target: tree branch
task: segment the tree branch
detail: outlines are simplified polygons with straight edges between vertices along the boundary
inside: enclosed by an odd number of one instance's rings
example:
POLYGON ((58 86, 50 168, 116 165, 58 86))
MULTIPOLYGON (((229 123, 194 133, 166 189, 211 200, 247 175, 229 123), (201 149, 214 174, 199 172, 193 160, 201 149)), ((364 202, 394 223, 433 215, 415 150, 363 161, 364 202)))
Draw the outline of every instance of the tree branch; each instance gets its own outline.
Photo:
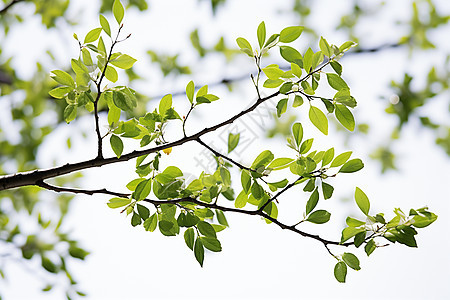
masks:
POLYGON ((23 2, 27 0, 12 0, 12 1, 0 10, 0 15, 5 14, 11 7, 20 2, 23 2))
POLYGON ((247 170, 251 172, 256 172, 256 170, 250 168, 243 165, 238 162, 235 161, 229 157, 220 153, 205 143, 199 138, 195 140, 203 146, 213 153, 215 156, 225 158, 223 159, 227 160, 238 167, 238 168, 247 170))
POLYGON ((233 122, 244 115, 256 109, 259 105, 268 100, 281 94, 278 91, 266 97, 258 99, 253 105, 230 118, 222 122, 211 127, 208 127, 194 134, 163 145, 159 145, 149 149, 141 150, 136 150, 121 156, 120 158, 114 157, 105 158, 101 157, 97 157, 93 159, 71 164, 67 164, 57 167, 47 169, 43 169, 0 176, 0 191, 13 188, 30 185, 36 185, 39 181, 51 178, 94 167, 100 167, 106 165, 130 160, 143 155, 157 152, 167 148, 179 146, 184 144, 190 141, 194 141, 206 134, 214 131, 233 122))
MULTIPOLYGON (((349 246, 355 244, 352 242, 342 243, 325 239, 319 236, 302 231, 296 228, 296 225, 287 225, 259 210, 246 210, 230 207, 221 206, 216 203, 206 203, 191 197, 184 197, 182 198, 166 200, 143 199, 141 200, 154 205, 169 204, 179 204, 184 202, 188 202, 194 204, 207 208, 220 210, 226 212, 231 212, 248 215, 256 215, 264 218, 276 224, 281 228, 300 234, 301 236, 314 239, 324 244, 328 250, 328 245, 349 246)), ((59 193, 62 192, 93 195, 94 194, 106 194, 124 198, 128 198, 130 194, 119 193, 106 190, 107 189, 86 190, 70 188, 66 188, 50 185, 42 181, 39 181, 35 184, 45 189, 51 190, 59 193)), ((278 195, 282 193, 281 191, 278 195)))

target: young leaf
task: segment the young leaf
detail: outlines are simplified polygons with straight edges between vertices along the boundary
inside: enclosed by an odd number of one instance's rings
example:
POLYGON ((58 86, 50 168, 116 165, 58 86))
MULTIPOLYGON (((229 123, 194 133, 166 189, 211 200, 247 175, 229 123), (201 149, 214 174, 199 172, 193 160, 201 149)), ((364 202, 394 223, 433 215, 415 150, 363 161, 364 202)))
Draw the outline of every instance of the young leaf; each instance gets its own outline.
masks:
POLYGON ((321 38, 319 44, 319 46, 323 54, 328 57, 331 57, 333 52, 330 46, 326 40, 322 37, 321 38))
POLYGON ((123 149, 123 143, 119 136, 113 135, 111 135, 110 142, 112 148, 114 152, 118 158, 121 156, 123 149))
POLYGON ((199 239, 201 238, 197 238, 195 241, 194 248, 194 253, 197 260, 201 266, 203 266, 204 256, 204 248, 201 240, 199 239))
POLYGON ((168 111, 170 107, 171 109, 172 103, 172 95, 170 94, 166 94, 161 100, 159 104, 159 113, 163 118, 165 115, 167 110, 168 111))
MULTIPOLYGON (((280 53, 283 58, 287 61, 291 63, 296 63, 302 59, 302 57, 300 53, 295 49, 289 46, 280 46, 280 53)), ((301 76, 296 76, 299 77, 301 76)))
POLYGON ((105 76, 106 78, 112 82, 116 82, 118 79, 118 74, 115 68, 109 65, 106 67, 105 76))
POLYGON ((274 170, 280 170, 289 167, 293 160, 292 158, 276 158, 266 167, 274 170))
POLYGON ((240 137, 240 133, 235 134, 229 133, 228 140, 228 153, 229 153, 235 149, 239 142, 240 137))
POLYGON ((290 26, 292 27, 287 27, 285 28, 280 32, 279 41, 285 43, 289 43, 295 41, 301 34, 303 30, 303 27, 301 26, 290 26))
POLYGON ((131 201, 131 199, 121 198, 116 198, 118 197, 110 199, 108 203, 107 204, 108 207, 113 208, 117 208, 122 207, 128 205, 131 201))
POLYGON ((84 44, 90 43, 96 41, 99 37, 101 33, 102 29, 103 28, 95 28, 93 29, 87 33, 86 38, 85 36, 84 44))
POLYGON ((124 8, 120 1, 121 0, 115 0, 113 6, 113 13, 116 20, 119 25, 120 25, 123 19, 124 15, 124 8))
POLYGON ((52 97, 59 99, 63 99, 69 93, 73 91, 73 88, 71 87, 65 86, 61 87, 61 86, 51 90, 49 93, 52 97))
POLYGON ((119 68, 124 69, 130 69, 136 61, 137 60, 127 54, 123 54, 110 61, 111 64, 119 68))
POLYGON ((358 206, 362 212, 366 215, 368 215, 370 207, 370 203, 369 200, 367 196, 360 188, 356 187, 355 192, 355 200, 358 206))
POLYGON ((339 261, 335 266, 334 271, 334 275, 338 282, 344 283, 346 279, 347 272, 347 268, 346 264, 342 261, 339 261))
POLYGON ((329 164, 332 160, 334 156, 334 148, 329 148, 325 153, 322 159, 322 166, 325 166, 329 164))
POLYGON ((140 204, 137 204, 136 206, 139 214, 144 221, 149 218, 150 212, 148 208, 140 204))
POLYGON ((278 80, 284 73, 283 69, 282 71, 278 66, 268 66, 262 69, 262 70, 269 79, 274 80, 278 80))
POLYGON ((100 19, 100 23, 104 32, 109 36, 111 36, 111 32, 109 23, 107 19, 102 15, 100 15, 99 18, 100 19))
POLYGON ((362 163, 361 159, 353 159, 347 162, 340 168, 339 173, 352 173, 361 170, 364 166, 363 161, 362 163))
POLYGON ((186 94, 191 104, 193 103, 193 99, 195 90, 195 86, 193 81, 191 81, 187 84, 186 89, 186 94))
POLYGON ((252 48, 250 44, 245 38, 240 37, 236 39, 236 41, 241 50, 242 51, 248 55, 248 56, 253 57, 253 52, 252 48))
POLYGON ((338 120, 344 127, 350 131, 353 131, 355 127, 355 121, 353 116, 351 112, 345 105, 339 104, 335 104, 335 115, 338 120))
POLYGON ((148 180, 141 181, 136 187, 134 194, 134 199, 139 200, 137 201, 145 199, 149 194, 151 190, 152 182, 152 180, 150 179, 146 179, 148 180))
POLYGON ((325 115, 321 110, 316 107, 311 105, 310 108, 309 113, 309 117, 311 121, 323 134, 327 135, 328 133, 328 121, 325 115))
POLYGON ((360 270, 360 264, 359 260, 354 254, 345 252, 342 257, 342 258, 345 263, 351 268, 355 270, 360 270))
POLYGON ((301 144, 303 136, 303 128, 301 123, 298 122, 293 125, 292 130, 293 134, 297 147, 301 144))
POLYGON ((265 41, 266 35, 266 29, 264 21, 262 21, 259 25, 257 31, 257 36, 259 45, 262 50, 265 41))
POLYGON ((318 224, 322 224, 328 222, 330 219, 331 214, 328 211, 324 210, 318 210, 311 213, 306 220, 312 223, 318 224))
POLYGON ((61 70, 55 70, 51 72, 56 76, 51 76, 53 80, 63 85, 75 88, 75 84, 73 78, 67 73, 61 70))
POLYGON ((363 228, 347 227, 343 229, 341 236, 341 243, 343 243, 354 236, 361 232, 363 232, 366 230, 363 228))
POLYGON ((336 157, 331 164, 330 167, 337 167, 343 165, 350 157, 352 153, 352 151, 348 151, 341 154, 336 157))
POLYGON ((69 123, 75 119, 77 114, 77 106, 75 105, 68 105, 64 110, 63 116, 65 121, 68 123, 69 123))

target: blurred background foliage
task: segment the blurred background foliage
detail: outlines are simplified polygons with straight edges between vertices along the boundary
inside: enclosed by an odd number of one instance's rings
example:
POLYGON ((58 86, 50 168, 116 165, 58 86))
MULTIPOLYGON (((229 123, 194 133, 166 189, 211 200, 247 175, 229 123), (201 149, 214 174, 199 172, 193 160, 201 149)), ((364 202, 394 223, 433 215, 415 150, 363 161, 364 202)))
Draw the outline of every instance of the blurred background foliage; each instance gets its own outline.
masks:
MULTIPOLYGON (((56 86, 49 76, 50 67, 48 61, 55 60, 52 52, 41 53, 33 75, 22 78, 12 66, 13 57, 6 56, 1 47, 7 42, 13 28, 26 21, 22 12, 31 9, 38 15, 46 30, 57 30, 63 24, 71 26, 77 23, 69 13, 72 0, 0 0, 0 7, 0 133, 0 174, 10 174, 42 167, 36 159, 39 148, 58 126, 65 124, 62 117, 64 103, 49 98, 48 91, 56 86)), ((4 271, 7 264, 28 265, 37 276, 42 276, 44 282, 43 291, 50 290, 58 277, 66 278, 67 298, 84 294, 78 289, 67 262, 73 259, 84 259, 88 252, 70 237, 69 231, 62 226, 70 207, 71 195, 57 195, 44 191, 36 186, 0 192, 0 288, 8 276, 4 271)), ((392 80, 389 87, 393 96, 379 95, 386 107, 385 112, 397 118, 397 125, 388 135, 387 142, 374 150, 370 157, 380 162, 382 173, 396 169, 396 154, 392 151, 393 146, 402 134, 402 128, 413 122, 419 122, 422 127, 434 134, 436 146, 450 156, 450 123, 436 120, 423 109, 439 97, 449 98, 450 66, 450 52, 446 59, 436 64, 430 63, 425 71, 413 76, 406 68, 402 80, 392 80)), ((394 40, 388 40, 378 45, 371 44, 370 40, 360 34, 360 26, 369 17, 383 18, 386 6, 384 1, 353 0, 349 10, 340 17, 340 21, 335 30, 347 40, 357 41, 360 45, 348 55, 367 54, 372 59, 387 49, 400 48, 413 60, 414 53, 423 53, 431 58, 438 49, 432 37, 435 30, 448 30, 450 16, 441 13, 434 0, 406 1, 405 10, 411 11, 410 20, 395 20, 391 26, 401 26, 406 34, 394 40)), ((195 73, 194 65, 212 55, 219 53, 226 57, 227 63, 232 64, 238 51, 236 46, 227 44, 221 35, 213 47, 207 46, 201 37, 202 28, 197 28, 190 33, 191 45, 198 57, 188 64, 184 61, 179 60, 179 53, 166 54, 156 49, 146 49, 152 63, 151 68, 165 77, 173 77, 195 73)), ((290 8, 278 12, 281 16, 288 15, 305 27, 312 44, 320 35, 315 29, 311 15, 313 9, 318 9, 317 1, 307 0, 290 1, 290 8)), ((288 125, 296 116, 289 116, 289 123, 278 120, 267 131, 268 138, 278 135, 287 136, 290 132, 288 125)), ((152 1, 140 0, 122 0, 126 6, 143 12, 152 7, 152 1)), ((224 77, 214 82, 204 82, 212 85, 225 84, 231 89, 235 83, 249 77, 247 73, 233 78, 224 77)), ((228 0, 198 0, 198 2, 209 2, 212 13, 215 17, 226 4, 228 0)), ((59 185, 76 186, 79 174, 56 179, 59 185)), ((100 13, 108 13, 114 0, 101 0, 98 6, 100 13)), ((127 72, 129 82, 145 78, 132 69, 127 72)), ((366 124, 359 124, 359 132, 370 134, 370 127, 366 124)), ((139 96, 139 101, 144 104, 156 95, 139 96)), ((146 105, 138 105, 135 115, 141 115, 146 105)), ((66 146, 72 146, 69 138, 66 146)), ((447 116, 450 112, 449 104, 447 116)))

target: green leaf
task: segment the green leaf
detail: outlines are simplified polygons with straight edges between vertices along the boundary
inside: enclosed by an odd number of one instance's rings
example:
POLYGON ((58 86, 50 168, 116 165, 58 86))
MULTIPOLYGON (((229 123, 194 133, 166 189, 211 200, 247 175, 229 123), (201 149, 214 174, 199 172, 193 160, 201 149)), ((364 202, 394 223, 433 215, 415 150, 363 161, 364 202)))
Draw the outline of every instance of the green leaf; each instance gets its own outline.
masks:
POLYGON ((292 82, 285 82, 280 88, 279 90, 281 94, 287 94, 292 90, 293 84, 292 82))
POLYGON ((69 93, 73 91, 73 88, 71 87, 66 86, 62 87, 58 87, 54 89, 52 89, 49 93, 49 95, 53 97, 58 99, 62 99, 66 97, 69 93))
POLYGON ((311 148, 314 140, 313 138, 309 139, 308 139, 304 141, 303 142, 300 147, 300 154, 304 154, 308 152, 311 148))
POLYGON ((157 222, 158 220, 157 215, 155 212, 154 214, 145 220, 143 225, 146 231, 150 231, 151 232, 155 231, 155 230, 157 226, 157 222))
POLYGON ((131 181, 126 185, 127 189, 131 190, 129 191, 134 191, 139 183, 145 180, 144 178, 138 178, 136 179, 135 179, 131 181))
POLYGON ((119 136, 113 135, 111 135, 110 142, 112 148, 117 157, 120 158, 121 155, 123 151, 123 143, 119 136))
POLYGON ((80 51, 82 51, 82 55, 84 64, 88 66, 92 66, 93 64, 92 58, 88 49, 87 48, 84 48, 80 51))
POLYGON ((251 185, 251 177, 248 171, 246 170, 242 170, 241 175, 241 183, 243 188, 246 194, 249 190, 251 185))
POLYGON ((266 29, 264 21, 262 21, 259 25, 257 29, 257 36, 259 45, 262 50, 266 37, 266 29))
POLYGON ((134 199, 139 200, 137 201, 145 199, 150 193, 152 184, 152 180, 150 179, 146 179, 148 180, 141 181, 136 187, 134 194, 134 199))
POLYGON ((298 123, 294 123, 292 129, 293 134, 297 147, 301 144, 303 137, 303 128, 301 123, 297 122, 298 123))
POLYGON ((161 100, 159 104, 159 113, 163 118, 166 113, 167 110, 172 107, 172 95, 170 94, 166 94, 161 100))
POLYGON ((373 239, 372 239, 368 242, 367 243, 365 247, 364 246, 365 253, 366 251, 367 256, 371 256, 369 255, 372 254, 376 248, 376 245, 373 239))
POLYGON ((42 256, 42 260, 41 263, 43 268, 47 271, 51 273, 56 273, 58 272, 58 268, 49 258, 42 256))
POLYGON ((322 37, 321 37, 319 42, 319 46, 322 52, 325 56, 330 57, 332 56, 333 52, 330 46, 326 40, 322 37))
POLYGON ((335 115, 338 120, 344 127, 350 131, 353 131, 355 127, 355 121, 353 116, 350 110, 345 106, 341 104, 335 104, 335 115))
POLYGON ((90 43, 96 41, 99 37, 101 33, 102 29, 103 28, 95 28, 88 32, 84 40, 84 44, 90 43))
POLYGON ((347 217, 346 220, 346 224, 351 227, 358 227, 366 224, 365 222, 355 219, 351 217, 347 217))
POLYGON ((274 157, 273 153, 269 150, 265 150, 259 154, 254 161, 251 167, 253 169, 257 169, 262 166, 267 166, 274 158, 274 157))
POLYGON ((334 271, 334 275, 338 282, 343 283, 345 282, 347 273, 347 266, 343 261, 339 261, 335 266, 334 271))
POLYGON ((286 179, 284 179, 282 180, 277 182, 269 183, 268 184, 268 185, 272 191, 276 191, 279 188, 283 188, 290 182, 286 179))
POLYGON ((75 105, 68 105, 64 110, 63 116, 65 121, 68 123, 69 123, 75 119, 77 114, 77 106, 75 105))
POLYGON ((334 71, 340 76, 341 76, 342 72, 342 68, 341 64, 336 61, 331 61, 331 63, 330 64, 334 71))
POLYGON ((319 195, 318 190, 316 187, 314 191, 311 195, 308 201, 307 200, 306 209, 306 215, 308 215, 316 206, 319 200, 319 195))
POLYGON ((267 77, 272 80, 278 80, 284 73, 285 72, 278 67, 279 66, 271 65, 273 66, 268 66, 262 69, 262 70, 267 77))
POLYGON ((336 90, 339 91, 343 89, 349 89, 348 85, 345 82, 339 75, 331 73, 327 73, 327 79, 330 86, 331 87, 336 90))
POLYGON ((355 270, 360 270, 360 264, 359 260, 354 254, 345 252, 342 257, 342 258, 345 263, 351 268, 355 270))
POLYGON ((432 223, 437 220, 437 215, 433 213, 428 212, 428 214, 424 216, 419 215, 415 215, 412 220, 413 221, 412 226, 416 227, 417 228, 422 228, 426 227, 432 223))
POLYGON ((323 195, 325 200, 331 198, 334 190, 334 187, 327 183, 323 182, 322 183, 322 187, 323 195))
POLYGON ((264 46, 264 47, 268 47, 269 49, 276 45, 276 40, 279 36, 279 34, 274 34, 270 36, 267 40, 264 46))
POLYGON ((342 52, 344 52, 351 48, 351 47, 356 46, 356 43, 351 41, 346 41, 348 42, 344 42, 339 48, 339 51, 342 52))
POLYGON ((352 151, 348 151, 341 154, 336 157, 331 164, 330 167, 337 167, 343 165, 350 157, 352 153, 352 151))
POLYGON ((325 166, 329 164, 332 160, 334 156, 334 148, 329 148, 325 153, 322 159, 322 166, 325 166))
POLYGON ((216 238, 216 233, 214 229, 211 225, 210 223, 203 221, 199 221, 197 225, 198 230, 199 228, 200 233, 204 235, 205 236, 216 238))
POLYGON ((104 73, 106 78, 112 82, 116 82, 118 79, 118 74, 115 68, 109 65, 106 68, 105 73, 104 73))
POLYGON ((343 243, 352 237, 361 232, 363 232, 366 230, 363 228, 347 227, 343 229, 341 237, 341 243, 343 243))
POLYGON ((223 212, 224 211, 218 210, 216 210, 216 216, 219 223, 219 224, 229 227, 229 225, 225 216, 223 212))
POLYGON ((131 199, 124 198, 120 198, 116 197, 111 199, 110 199, 108 203, 107 202, 107 206, 114 209, 115 208, 117 208, 125 206, 131 203, 131 199))
POLYGON ((102 15, 99 16, 101 26, 103 30, 107 35, 111 37, 111 32, 109 23, 107 19, 102 15))
POLYGON ((302 105, 303 103, 304 102, 302 97, 298 95, 295 95, 293 105, 293 107, 297 107, 302 105))
POLYGON ((287 108, 287 106, 288 98, 284 98, 286 99, 281 99, 278 103, 276 107, 277 109, 277 114, 278 118, 281 117, 282 114, 286 112, 287 108))
POLYGON ((367 196, 360 188, 356 187, 355 192, 355 200, 358 206, 362 212, 366 215, 368 215, 370 207, 370 203, 369 200, 367 196))
POLYGON ((72 76, 65 72, 61 70, 53 70, 52 73, 56 76, 51 76, 52 79, 61 84, 67 86, 74 88, 75 88, 75 84, 73 79, 72 76))
POLYGON ((352 173, 361 170, 364 166, 363 161, 362 163, 361 159, 353 159, 347 162, 340 168, 339 173, 352 173))
POLYGON ((295 49, 289 46, 280 46, 280 53, 283 58, 288 62, 293 63, 297 63, 302 60, 302 57, 300 53, 295 49))
MULTIPOLYGON (((240 192, 235 201, 235 207, 238 208, 242 208, 246 206, 248 199, 247 194, 244 190, 240 192)), ((250 187, 249 188, 250 190, 250 187)))
POLYGON ((193 81, 192 80, 187 84, 186 89, 186 94, 191 104, 193 103, 194 94, 195 90, 195 86, 193 81))
POLYGON ((282 79, 278 79, 272 80, 273 79, 268 79, 264 81, 263 87, 268 88, 276 88, 280 86, 284 81, 282 79))
POLYGON ((356 234, 354 238, 354 244, 356 248, 357 246, 357 248, 364 243, 366 236, 366 232, 361 232, 357 234, 356 234))
POLYGON ((264 189, 258 184, 256 180, 255 180, 252 185, 251 188, 251 192, 254 198, 257 199, 261 199, 264 195, 264 189))
POLYGON ((119 0, 115 0, 113 6, 113 13, 116 20, 119 25, 120 25, 123 19, 124 15, 124 8, 120 1, 119 0))
POLYGON ((193 228, 189 228, 185 231, 184 235, 184 239, 187 246, 192 250, 194 250, 195 233, 193 228))
POLYGON ((245 38, 240 37, 236 39, 236 41, 241 50, 242 51, 248 55, 248 56, 253 57, 253 52, 252 48, 250 44, 245 38))
POLYGON ((123 54, 110 61, 111 64, 119 68, 124 69, 129 69, 133 66, 136 61, 137 60, 127 54, 123 54))
POLYGON ((289 158, 276 158, 266 167, 274 170, 280 170, 289 167, 290 163, 295 159, 289 158))
POLYGON ((201 240, 204 247, 211 251, 215 252, 219 252, 222 250, 221 246, 220 241, 215 238, 207 237, 200 237, 200 241, 201 240))
POLYGON ((200 238, 198 238, 195 240, 194 249, 194 253, 197 260, 201 266, 203 266, 204 256, 204 248, 202 242, 200 238))
POLYGON ((318 224, 322 224, 328 222, 330 219, 331 214, 328 211, 324 210, 318 210, 311 213, 306 220, 312 223, 318 224))
POLYGON ((131 225, 134 227, 141 224, 142 223, 140 215, 134 212, 133 213, 131 220, 131 225))
POLYGON ((292 27, 287 27, 285 28, 280 32, 279 41, 285 43, 289 43, 295 41, 301 34, 303 30, 303 27, 301 26, 290 26, 292 27))
POLYGON ((231 133, 229 133, 228 140, 228 153, 229 153, 235 149, 239 142, 240 137, 240 133, 235 134, 231 133))
POLYGON ((125 111, 131 111, 135 106, 136 108, 136 103, 129 97, 121 91, 113 91, 113 101, 115 105, 116 106, 122 110, 125 111))
POLYGON ((316 107, 311 105, 310 108, 309 113, 309 117, 311 121, 323 134, 327 135, 328 133, 328 120, 325 115, 321 110, 316 107))

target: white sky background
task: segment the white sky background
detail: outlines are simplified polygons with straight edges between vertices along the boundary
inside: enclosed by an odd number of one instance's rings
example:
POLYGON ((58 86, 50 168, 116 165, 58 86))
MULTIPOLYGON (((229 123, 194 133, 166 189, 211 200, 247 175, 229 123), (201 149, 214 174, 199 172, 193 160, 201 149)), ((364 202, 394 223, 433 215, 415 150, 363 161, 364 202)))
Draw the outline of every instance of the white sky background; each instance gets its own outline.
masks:
MULTIPOLYGON (((305 136, 316 137, 315 149, 325 150, 334 145, 338 153, 350 150, 365 161, 365 169, 355 174, 344 174, 330 181, 335 187, 334 199, 318 203, 333 213, 329 224, 304 227, 306 231, 319 232, 325 237, 338 240, 348 213, 361 218, 353 201, 341 201, 352 196, 355 186, 361 187, 371 199, 371 213, 384 212, 391 217, 393 207, 400 207, 405 211, 427 205, 440 217, 431 227, 419 231, 417 249, 396 245, 378 249, 367 260, 363 250, 333 248, 334 253, 353 252, 360 258, 362 270, 358 272, 349 269, 346 284, 339 284, 333 277, 334 260, 320 243, 282 230, 255 217, 226 214, 231 227, 218 235, 224 250, 220 253, 206 253, 204 267, 200 268, 191 251, 186 247, 182 236, 167 238, 158 232, 150 233, 140 228, 131 228, 129 219, 105 206, 109 196, 79 196, 73 201, 71 214, 66 224, 85 248, 93 252, 84 263, 70 263, 82 290, 88 293, 87 299, 354 299, 449 299, 450 261, 449 257, 450 241, 446 229, 450 228, 448 172, 450 165, 448 156, 435 146, 433 136, 413 122, 403 129, 401 141, 393 148, 398 155, 399 171, 380 176, 379 164, 368 159, 368 154, 388 136, 396 120, 383 113, 386 103, 377 98, 381 95, 389 97, 391 92, 385 88, 391 79, 401 80, 405 69, 413 75, 426 71, 431 61, 443 61, 425 54, 418 56, 413 66, 403 50, 391 50, 381 54, 352 56, 343 60, 344 76, 359 104, 355 111, 357 121, 371 124, 370 134, 353 139, 348 145, 343 144, 344 135, 332 125, 327 138, 305 121, 305 136)), ((144 15, 126 11, 124 32, 131 32, 133 36, 118 49, 137 58, 138 71, 150 73, 148 81, 136 84, 138 90, 149 95, 156 95, 182 90, 191 77, 197 83, 215 82, 223 77, 253 72, 252 62, 244 55, 229 65, 221 58, 214 56, 193 70, 195 75, 174 81, 148 69, 149 60, 144 51, 149 48, 175 53, 182 50, 181 60, 190 63, 194 55, 190 50, 188 33, 199 26, 202 40, 213 45, 223 33, 229 44, 234 44, 235 37, 244 36, 255 45, 257 25, 264 19, 269 34, 299 22, 290 16, 274 14, 286 1, 229 1, 216 18, 211 17, 209 1, 193 1, 151 1, 149 11, 144 15)), ((27 74, 37 57, 51 43, 59 49, 58 66, 49 69, 61 67, 77 54, 77 45, 71 37, 74 29, 61 27, 64 33, 50 35, 39 31, 39 20, 33 18, 26 26, 12 31, 6 48, 10 51, 19 51, 20 61, 16 61, 20 74, 27 74), (29 45, 33 45, 33 53, 29 52, 29 45)), ((81 127, 92 131, 93 121, 90 117, 57 130, 55 138, 48 142, 40 154, 42 168, 50 166, 55 157, 60 163, 90 158, 97 152, 94 132, 85 140, 76 131, 81 127), (73 137, 74 148, 69 151, 59 139, 69 132, 73 137)), ((188 130, 192 132, 227 118, 248 105, 255 96, 249 79, 229 94, 222 86, 210 90, 222 99, 209 107, 201 107, 188 123, 188 130)), ((389 1, 391 7, 368 21, 360 30, 366 37, 360 42, 369 47, 392 41, 405 33, 391 29, 392 19, 407 18, 410 11, 402 8, 411 1, 389 1)), ((5 299, 61 299, 60 290, 46 295, 37 293, 43 284, 21 268, 11 266, 7 270, 9 284, 3 292, 5 299)), ((134 161, 85 172, 84 188, 124 189, 127 182, 134 178, 134 161)), ((339 7, 336 1, 319 1, 320 5, 313 18, 317 31, 331 43, 340 44, 343 37, 333 31, 340 15, 348 7, 339 7)), ((199 157, 200 147, 188 145, 175 151, 163 161, 163 167, 172 164, 197 175, 200 171, 192 157, 199 157)), ((305 195, 292 190, 282 199, 279 216, 295 222, 303 213, 305 195)), ((288 155, 284 141, 276 139, 270 142, 257 140, 237 158, 248 164, 263 149, 269 148, 278 156, 288 155)), ((91 9, 83 12, 76 33, 81 37, 91 28, 98 26, 98 18, 91 9)), ((448 99, 441 97, 428 110, 439 120, 448 120, 448 99)), ((182 97, 173 99, 178 112, 187 111, 187 100, 182 97)), ((436 36, 448 40, 439 44, 449 53, 448 30, 436 36)), ((450 6, 446 0, 439 2, 448 13, 450 6)), ((305 105, 298 116, 301 121, 305 119, 305 105)), ((304 48, 301 37, 294 45, 304 48)), ((213 143, 219 149, 225 149, 225 144, 213 143)), ((108 149, 104 149, 108 156, 114 154, 108 149)), ((214 134, 210 134, 207 140, 214 140, 214 134)), ((276 55, 269 62, 277 60, 276 55)))

